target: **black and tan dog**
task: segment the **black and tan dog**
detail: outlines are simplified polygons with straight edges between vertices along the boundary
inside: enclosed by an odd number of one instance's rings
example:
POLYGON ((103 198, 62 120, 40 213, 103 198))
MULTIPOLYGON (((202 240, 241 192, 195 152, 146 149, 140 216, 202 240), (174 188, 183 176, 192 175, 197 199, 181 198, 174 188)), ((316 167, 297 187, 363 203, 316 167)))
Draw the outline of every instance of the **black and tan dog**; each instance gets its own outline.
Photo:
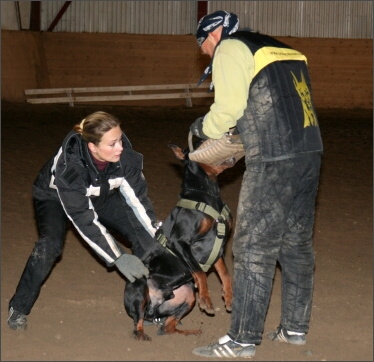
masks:
POLYGON ((164 222, 159 232, 159 241, 187 264, 193 276, 198 292, 198 303, 200 308, 209 314, 214 314, 214 308, 208 290, 206 273, 213 265, 222 281, 222 293, 227 311, 231 311, 232 289, 230 277, 223 258, 225 246, 232 227, 232 216, 228 206, 222 202, 217 176, 226 169, 231 167, 235 164, 235 160, 229 160, 218 166, 212 166, 192 161, 188 157, 188 150, 183 151, 175 145, 170 145, 177 158, 184 163, 183 178, 179 201, 164 222))
POLYGON ((133 337, 139 340, 152 340, 144 331, 144 322, 161 319, 165 321, 159 326, 158 335, 178 333, 186 335, 193 334, 200 334, 201 330, 181 330, 177 328, 179 321, 187 314, 191 311, 195 304, 195 293, 193 279, 191 274, 186 264, 177 257, 164 248, 160 243, 155 242, 152 249, 149 249, 146 254, 142 259, 144 263, 149 269, 149 278, 138 279, 131 283, 126 283, 124 297, 124 302, 125 308, 129 316, 133 319, 134 324, 133 337))
POLYGON ((188 155, 188 150, 184 150, 174 145, 169 145, 178 159, 184 163, 183 178, 179 202, 166 219, 156 234, 160 243, 155 243, 154 248, 148 251, 143 260, 151 272, 148 279, 141 279, 131 283, 127 283, 125 289, 125 309, 134 322, 133 337, 143 340, 150 340, 149 336, 144 333, 144 320, 165 319, 158 331, 158 334, 169 334, 173 333, 190 334, 199 334, 202 330, 179 330, 177 326, 180 320, 191 311, 195 304, 195 286, 198 292, 198 302, 200 309, 209 314, 214 314, 214 308, 209 293, 206 273, 213 265, 222 282, 222 294, 227 312, 231 311, 232 295, 231 278, 224 261, 224 250, 232 225, 232 217, 230 211, 221 199, 217 176, 226 169, 234 165, 236 161, 228 161, 219 166, 210 166, 189 160, 188 155))

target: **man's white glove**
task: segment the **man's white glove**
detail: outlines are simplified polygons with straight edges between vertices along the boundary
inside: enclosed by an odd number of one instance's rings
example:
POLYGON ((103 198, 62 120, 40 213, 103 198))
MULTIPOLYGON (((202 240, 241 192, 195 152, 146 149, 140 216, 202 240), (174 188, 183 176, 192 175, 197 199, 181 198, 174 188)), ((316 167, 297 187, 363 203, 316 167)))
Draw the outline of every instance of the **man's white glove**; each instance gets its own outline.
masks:
POLYGON ((134 255, 128 254, 124 254, 118 258, 114 263, 119 270, 131 283, 143 276, 147 278, 149 275, 149 271, 148 269, 139 258, 134 255))

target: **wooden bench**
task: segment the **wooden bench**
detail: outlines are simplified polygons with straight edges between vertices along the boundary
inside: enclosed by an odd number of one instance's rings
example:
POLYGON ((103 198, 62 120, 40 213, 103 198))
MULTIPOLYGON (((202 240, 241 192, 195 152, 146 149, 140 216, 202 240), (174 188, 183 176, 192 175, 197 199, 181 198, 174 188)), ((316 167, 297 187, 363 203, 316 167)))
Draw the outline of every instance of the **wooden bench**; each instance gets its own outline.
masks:
POLYGON ((69 103, 70 106, 74 106, 74 103, 95 102, 127 101, 140 100, 171 99, 185 98, 187 107, 192 107, 192 98, 213 97, 213 92, 208 92, 209 83, 201 84, 197 89, 196 84, 179 84, 157 85, 124 86, 102 87, 68 88, 32 89, 24 90, 27 103, 41 104, 56 103, 69 103))

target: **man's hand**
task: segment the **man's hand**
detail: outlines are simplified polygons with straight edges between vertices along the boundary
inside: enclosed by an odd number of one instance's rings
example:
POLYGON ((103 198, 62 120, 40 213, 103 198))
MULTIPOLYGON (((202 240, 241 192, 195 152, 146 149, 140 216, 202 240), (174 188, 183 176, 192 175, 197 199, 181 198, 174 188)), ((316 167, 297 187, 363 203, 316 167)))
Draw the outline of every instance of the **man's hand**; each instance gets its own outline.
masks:
POLYGON ((144 276, 147 277, 149 276, 149 271, 140 259, 134 255, 128 254, 124 254, 117 259, 114 263, 119 270, 131 283, 140 278, 144 276))
POLYGON ((204 117, 199 117, 194 121, 190 127, 190 130, 193 135, 202 139, 208 139, 209 137, 205 135, 202 129, 203 127, 203 123, 204 117))

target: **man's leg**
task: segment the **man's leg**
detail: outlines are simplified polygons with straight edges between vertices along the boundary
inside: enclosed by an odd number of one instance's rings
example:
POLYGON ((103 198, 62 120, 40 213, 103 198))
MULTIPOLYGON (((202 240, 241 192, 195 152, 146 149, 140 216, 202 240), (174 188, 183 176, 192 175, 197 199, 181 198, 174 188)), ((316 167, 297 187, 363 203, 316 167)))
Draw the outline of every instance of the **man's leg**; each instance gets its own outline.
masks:
POLYGON ((270 339, 298 345, 302 345, 306 343, 305 335, 308 331, 311 312, 314 281, 314 267, 315 261, 312 236, 314 223, 315 203, 319 178, 320 154, 308 154, 289 161, 294 163, 293 167, 289 172, 291 179, 290 183, 293 193, 286 221, 285 230, 279 257, 282 270, 282 306, 281 321, 277 331, 272 332, 268 335, 270 339))
POLYGON ((231 315, 231 326, 228 334, 234 340, 241 343, 261 344, 265 318, 269 304, 276 264, 281 246, 286 203, 289 193, 287 181, 282 179, 280 170, 283 166, 278 162, 269 162, 248 166, 244 176, 239 200, 235 233, 233 242, 234 264, 233 309, 231 315))
POLYGON ((313 236, 315 206, 318 184, 320 164, 320 156, 316 154, 312 154, 295 160, 294 187, 294 196, 291 205, 290 212, 287 219, 287 227, 284 236, 279 258, 282 269, 282 310, 281 325, 289 331, 304 333, 308 332, 311 309, 314 279, 314 265, 315 261, 312 236, 313 236))
POLYGON ((230 328, 226 336, 220 338, 218 342, 210 345, 194 349, 193 353, 200 356, 209 357, 245 357, 249 358, 255 356, 255 344, 261 344, 265 318, 270 298, 276 263, 280 247, 284 221, 283 199, 287 197, 287 188, 279 177, 275 163, 260 163, 253 165, 247 165, 247 169, 244 175, 238 205, 233 246, 234 264, 233 287, 233 307, 232 307, 230 328))

